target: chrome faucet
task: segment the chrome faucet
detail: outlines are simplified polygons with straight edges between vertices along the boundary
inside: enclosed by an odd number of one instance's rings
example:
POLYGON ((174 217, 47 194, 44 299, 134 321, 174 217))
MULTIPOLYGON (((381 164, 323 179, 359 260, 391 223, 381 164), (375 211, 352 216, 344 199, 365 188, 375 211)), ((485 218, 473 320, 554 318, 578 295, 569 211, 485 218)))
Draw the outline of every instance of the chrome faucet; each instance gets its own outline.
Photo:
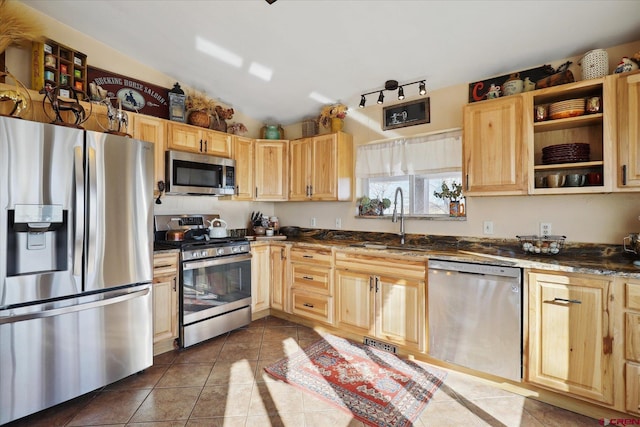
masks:
POLYGON ((404 212, 403 193, 401 187, 397 187, 395 192, 394 201, 394 207, 392 219, 394 223, 398 221, 397 204, 398 193, 400 193, 401 212, 400 215, 400 244, 403 245, 405 244, 405 239, 404 216, 404 212))

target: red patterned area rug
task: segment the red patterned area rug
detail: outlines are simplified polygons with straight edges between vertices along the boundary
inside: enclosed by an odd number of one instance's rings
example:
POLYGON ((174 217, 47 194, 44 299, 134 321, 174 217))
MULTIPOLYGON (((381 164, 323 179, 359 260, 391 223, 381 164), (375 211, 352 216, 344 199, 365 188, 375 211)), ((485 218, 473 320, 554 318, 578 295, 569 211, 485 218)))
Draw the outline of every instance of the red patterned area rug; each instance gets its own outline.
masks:
POLYGON ((443 382, 446 373, 435 369, 431 372, 414 362, 403 360, 393 354, 331 335, 327 336, 306 348, 265 368, 267 373, 292 385, 312 393, 344 410, 349 412, 356 418, 369 425, 391 427, 411 426, 443 382))

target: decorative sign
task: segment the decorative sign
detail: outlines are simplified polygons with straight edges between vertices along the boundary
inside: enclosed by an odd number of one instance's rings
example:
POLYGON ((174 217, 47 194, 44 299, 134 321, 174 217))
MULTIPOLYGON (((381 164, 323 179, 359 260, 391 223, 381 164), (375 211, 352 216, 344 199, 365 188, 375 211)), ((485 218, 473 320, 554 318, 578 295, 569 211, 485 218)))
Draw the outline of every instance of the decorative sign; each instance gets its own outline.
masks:
MULTIPOLYGON (((504 84, 509 78, 511 74, 492 78, 482 81, 475 82, 469 84, 469 103, 476 102, 482 100, 487 99, 487 95, 492 85, 501 89, 504 84)), ((545 65, 540 67, 530 69, 519 72, 519 78, 524 80, 528 77, 530 81, 534 83, 555 73, 554 68, 549 65, 545 65)))
POLYGON ((122 106, 123 109, 165 119, 169 119, 169 100, 168 95, 169 89, 164 88, 108 71, 88 66, 88 80, 90 96, 92 101, 100 101, 106 98, 112 98, 112 104, 116 107, 122 106))
POLYGON ((430 97, 416 101, 412 101, 383 108, 383 130, 387 130, 410 126, 422 124, 426 123, 430 123, 430 97))

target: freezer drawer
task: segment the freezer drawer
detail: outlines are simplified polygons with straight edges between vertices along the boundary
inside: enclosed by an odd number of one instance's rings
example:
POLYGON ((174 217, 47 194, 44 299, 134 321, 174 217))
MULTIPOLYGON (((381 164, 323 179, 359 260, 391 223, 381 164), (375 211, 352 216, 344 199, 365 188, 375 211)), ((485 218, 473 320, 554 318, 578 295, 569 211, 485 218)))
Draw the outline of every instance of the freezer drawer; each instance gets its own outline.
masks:
POLYGON ((150 367, 153 362, 152 335, 152 304, 151 285, 146 284, 112 291, 101 295, 88 296, 74 299, 79 305, 61 304, 48 310, 34 309, 29 307, 0 311, 0 409, 0 425, 68 400, 99 388, 150 367))

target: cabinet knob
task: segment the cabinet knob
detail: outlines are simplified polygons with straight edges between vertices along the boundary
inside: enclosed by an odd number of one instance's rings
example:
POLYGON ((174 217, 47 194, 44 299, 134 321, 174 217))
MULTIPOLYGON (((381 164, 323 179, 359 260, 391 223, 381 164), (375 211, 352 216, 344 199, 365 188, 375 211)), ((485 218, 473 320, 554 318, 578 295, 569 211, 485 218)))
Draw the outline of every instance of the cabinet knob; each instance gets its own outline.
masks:
POLYGON ((309 303, 303 303, 304 308, 305 307, 314 308, 314 305, 309 303))

